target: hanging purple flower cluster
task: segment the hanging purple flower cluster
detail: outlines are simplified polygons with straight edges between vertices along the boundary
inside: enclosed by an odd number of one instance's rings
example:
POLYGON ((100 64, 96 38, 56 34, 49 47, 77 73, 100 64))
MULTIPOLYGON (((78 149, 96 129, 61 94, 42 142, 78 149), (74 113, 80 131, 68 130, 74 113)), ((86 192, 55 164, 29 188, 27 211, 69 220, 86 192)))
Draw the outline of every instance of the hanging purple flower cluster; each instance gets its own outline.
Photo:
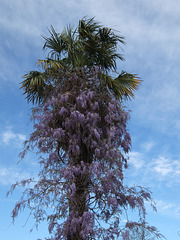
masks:
MULTIPOLYGON (((45 104, 39 108, 34 108, 32 118, 34 121, 34 131, 31 135, 29 141, 26 141, 25 150, 21 153, 22 158, 29 149, 37 148, 37 152, 41 154, 40 161, 42 170, 39 174, 39 179, 32 188, 27 188, 24 192, 21 199, 16 205, 12 213, 13 219, 17 216, 20 209, 27 207, 33 212, 37 225, 42 221, 47 220, 49 225, 49 232, 54 240, 65 239, 71 240, 80 239, 104 239, 108 240, 117 238, 128 239, 128 230, 135 226, 144 225, 146 212, 145 210, 144 201, 152 201, 151 196, 149 191, 140 187, 139 188, 129 188, 123 184, 123 172, 127 165, 127 160, 125 156, 129 151, 131 147, 131 141, 130 136, 127 130, 127 123, 129 115, 120 104, 108 91, 99 77, 99 68, 90 69, 84 69, 58 73, 54 78, 54 89, 45 104), (139 221, 135 222, 127 222, 123 228, 120 227, 122 212, 129 208, 139 210, 139 221), (105 224, 101 225, 104 220, 105 224)), ((24 185, 35 180, 29 179, 16 184, 12 186, 12 190, 18 185, 24 185)))

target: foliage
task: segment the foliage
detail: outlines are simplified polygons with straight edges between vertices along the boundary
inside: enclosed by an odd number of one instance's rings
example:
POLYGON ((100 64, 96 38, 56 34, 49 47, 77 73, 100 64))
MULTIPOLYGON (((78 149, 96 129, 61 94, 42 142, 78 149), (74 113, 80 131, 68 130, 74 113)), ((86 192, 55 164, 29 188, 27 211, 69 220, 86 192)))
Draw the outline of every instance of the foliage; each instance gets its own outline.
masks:
POLYGON ((145 220, 146 213, 145 206, 145 201, 149 201, 155 209, 154 204, 149 191, 141 187, 129 187, 124 185, 124 169, 127 168, 127 162, 126 153, 130 152, 131 144, 130 136, 127 130, 127 123, 129 116, 125 109, 113 95, 107 91, 105 82, 100 78, 102 69, 97 66, 89 69, 87 67, 65 71, 63 70, 51 76, 51 80, 54 86, 44 104, 39 107, 33 109, 32 118, 34 122, 34 131, 26 142, 24 151, 21 154, 22 159, 28 150, 36 149, 40 155, 39 162, 42 169, 38 176, 38 180, 31 179, 23 180, 19 183, 14 184, 11 189, 13 191, 16 186, 25 186, 26 184, 33 183, 33 187, 28 187, 24 192, 19 202, 18 201, 12 213, 13 220, 17 216, 20 210, 28 207, 32 213, 37 224, 47 220, 51 237, 46 239, 53 240, 58 240, 62 239, 73 240, 85 240, 100 239, 109 240, 116 239, 121 237, 125 240, 129 240, 129 233, 133 228, 144 227, 150 231, 155 233, 157 238, 161 237, 154 227, 149 227, 145 220), (139 220, 136 222, 127 221, 123 227, 123 215, 128 209, 137 210, 139 214, 139 220))
POLYGON ((148 226, 148 228, 142 225, 140 226, 135 226, 131 229, 130 230, 128 233, 129 240, 157 240, 157 238, 161 239, 165 239, 165 238, 162 234, 158 233, 158 238, 157 236, 157 232, 159 231, 154 232, 153 230, 155 230, 154 227, 150 227, 150 229, 148 226))
POLYGON ((43 60, 38 60, 37 64, 42 67, 42 71, 31 71, 24 75, 24 79, 21 83, 21 87, 24 91, 25 96, 29 102, 40 104, 44 101, 54 86, 53 85, 49 76, 53 73, 56 73, 62 70, 66 70, 76 68, 80 68, 85 66, 89 67, 98 66, 101 70, 101 77, 104 81, 108 90, 112 92, 116 97, 118 99, 131 99, 134 95, 134 91, 136 91, 141 81, 135 74, 128 73, 124 71, 118 74, 118 76, 114 78, 108 74, 112 71, 117 74, 117 69, 116 60, 124 60, 123 56, 118 51, 119 44, 124 44, 124 38, 117 32, 110 28, 105 27, 94 21, 94 18, 88 19, 84 18, 79 21, 78 27, 74 29, 73 27, 69 26, 63 30, 61 34, 57 33, 52 25, 49 31, 50 37, 43 36, 44 40, 45 40, 43 48, 44 50, 48 50, 48 58, 43 60))

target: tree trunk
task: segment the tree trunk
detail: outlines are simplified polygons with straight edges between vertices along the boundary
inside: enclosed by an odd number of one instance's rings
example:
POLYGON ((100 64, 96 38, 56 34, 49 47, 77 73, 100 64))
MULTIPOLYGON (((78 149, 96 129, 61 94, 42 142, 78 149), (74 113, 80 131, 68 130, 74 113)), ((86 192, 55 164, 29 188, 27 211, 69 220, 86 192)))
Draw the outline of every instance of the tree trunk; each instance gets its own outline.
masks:
MULTIPOLYGON (((86 198, 88 193, 89 179, 89 175, 87 170, 86 172, 82 174, 82 173, 75 176, 75 180, 74 182, 76 187, 74 201, 70 203, 69 204, 69 213, 75 215, 76 212, 78 216, 79 217, 83 216, 83 213, 88 210, 86 207, 86 198)), ((92 157, 91 157, 87 148, 85 144, 82 143, 81 146, 81 153, 80 157, 76 163, 73 165, 80 165, 82 160, 84 163, 88 163, 91 164, 92 162, 92 157)), ((84 240, 81 235, 80 233, 82 230, 81 225, 79 229, 76 229, 76 233, 69 232, 67 236, 67 240, 84 240)))

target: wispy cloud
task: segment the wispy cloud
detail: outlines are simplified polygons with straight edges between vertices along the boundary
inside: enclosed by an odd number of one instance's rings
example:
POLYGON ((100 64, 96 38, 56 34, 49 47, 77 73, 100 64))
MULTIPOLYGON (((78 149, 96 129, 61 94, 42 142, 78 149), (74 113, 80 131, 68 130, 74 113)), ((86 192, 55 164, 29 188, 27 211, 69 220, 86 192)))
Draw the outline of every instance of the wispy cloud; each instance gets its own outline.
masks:
POLYGON ((23 179, 27 179, 30 178, 30 173, 26 171, 23 171, 18 168, 12 167, 14 168, 1 167, 0 165, 0 185, 10 185, 16 182, 17 181, 19 181, 23 179))
POLYGON ((158 209, 158 214, 167 215, 169 215, 172 219, 172 216, 178 218, 180 218, 180 205, 174 202, 172 202, 161 200, 156 199, 155 201, 156 203, 157 211, 158 209))
POLYGON ((18 133, 13 132, 11 129, 6 129, 8 130, 3 131, 0 133, 1 145, 7 146, 9 145, 18 147, 22 145, 23 141, 25 141, 26 137, 26 135, 18 133))
POLYGON ((174 172, 175 171, 177 170, 173 169, 173 166, 172 162, 171 162, 167 159, 163 157, 159 157, 159 159, 153 161, 152 166, 153 164, 153 166, 152 170, 154 171, 161 176, 166 176, 174 172))
POLYGON ((134 169, 130 168, 131 175, 136 176, 142 176, 138 178, 143 182, 150 182, 152 183, 155 182, 159 185, 162 181, 163 182, 167 185, 179 184, 180 182, 180 160, 176 160, 168 158, 165 157, 160 155, 156 158, 152 158, 152 159, 145 153, 135 152, 131 152, 129 155, 129 160, 130 166, 134 169), (153 179, 155 180, 152 182, 152 178, 153 179))
POLYGON ((152 171, 153 171, 158 174, 159 177, 167 177, 171 179, 173 179, 178 182, 180 182, 180 162, 179 160, 175 160, 169 159, 161 156, 157 159, 153 159, 152 163, 151 163, 148 165, 152 167, 152 171))
POLYGON ((128 154, 129 158, 129 164, 132 164, 134 168, 138 170, 139 169, 143 167, 144 165, 144 161, 143 157, 144 158, 143 154, 142 154, 138 152, 133 151, 128 154))
POLYGON ((149 142, 145 142, 141 144, 141 146, 145 152, 149 152, 155 145, 156 144, 152 141, 147 141, 149 142))
POLYGON ((175 204, 171 203, 161 200, 156 200, 156 204, 159 210, 163 211, 169 209, 173 208, 174 206, 175 208, 175 204))

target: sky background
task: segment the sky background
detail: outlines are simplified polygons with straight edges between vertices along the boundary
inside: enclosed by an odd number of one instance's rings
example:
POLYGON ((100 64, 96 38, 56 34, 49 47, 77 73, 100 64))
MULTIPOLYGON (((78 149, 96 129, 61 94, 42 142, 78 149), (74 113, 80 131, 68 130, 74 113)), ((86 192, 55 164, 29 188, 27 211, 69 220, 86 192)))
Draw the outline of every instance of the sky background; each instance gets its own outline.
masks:
POLYGON ((30 109, 19 88, 22 76, 29 71, 36 69, 35 62, 39 59, 46 58, 46 53, 42 51, 43 41, 41 35, 48 35, 48 29, 52 24, 57 32, 61 32, 65 26, 70 23, 76 27, 79 19, 85 16, 94 17, 104 25, 120 31, 125 38, 127 44, 123 47, 124 51, 125 62, 118 62, 118 71, 125 70, 139 75, 143 82, 134 99, 126 104, 131 111, 131 118, 128 126, 132 139, 132 150, 130 154, 130 168, 125 172, 126 180, 130 186, 135 184, 150 188, 153 193, 153 197, 156 202, 158 213, 154 213, 147 204, 148 215, 146 220, 158 228, 163 235, 169 240, 180 240, 180 112, 180 77, 179 73, 180 55, 180 1, 176 0, 103 0, 62 0, 23 0, 0 0, 0 223, 1 240, 7 240, 15 239, 22 240, 33 240, 46 236, 45 224, 39 227, 39 231, 28 232, 34 223, 31 218, 25 226, 23 226, 28 216, 28 210, 21 214, 13 226, 10 215, 12 208, 20 196, 20 190, 16 191, 12 196, 6 198, 6 193, 13 182, 34 176, 38 173, 38 163, 36 155, 28 155, 22 163, 17 164, 19 152, 23 150, 23 142, 32 131, 32 124, 29 119, 30 109))

